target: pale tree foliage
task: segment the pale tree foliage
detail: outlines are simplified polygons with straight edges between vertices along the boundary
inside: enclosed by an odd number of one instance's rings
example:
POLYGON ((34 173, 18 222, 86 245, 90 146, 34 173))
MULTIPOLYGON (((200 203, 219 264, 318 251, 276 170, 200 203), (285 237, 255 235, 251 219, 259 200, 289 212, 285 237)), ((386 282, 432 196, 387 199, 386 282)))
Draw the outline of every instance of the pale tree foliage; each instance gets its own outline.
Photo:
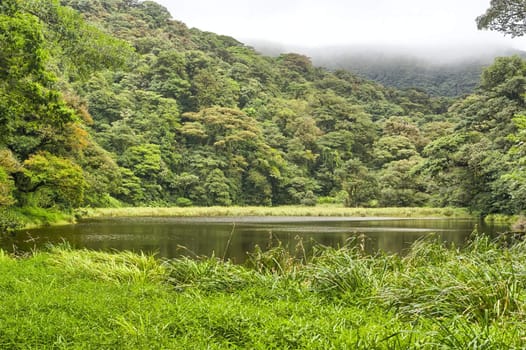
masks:
POLYGON ((526 34, 526 0, 491 0, 490 6, 486 13, 476 18, 478 29, 487 29, 501 32, 512 37, 520 37, 526 34))

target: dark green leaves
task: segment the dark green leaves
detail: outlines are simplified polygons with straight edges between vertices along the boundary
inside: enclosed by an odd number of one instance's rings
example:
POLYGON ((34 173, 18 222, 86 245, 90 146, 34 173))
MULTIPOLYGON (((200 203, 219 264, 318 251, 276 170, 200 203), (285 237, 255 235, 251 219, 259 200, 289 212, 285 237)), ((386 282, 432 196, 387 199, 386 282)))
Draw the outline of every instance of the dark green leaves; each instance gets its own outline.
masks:
POLYGON ((501 32, 512 37, 518 37, 523 36, 526 32, 526 2, 523 0, 492 0, 490 4, 490 8, 487 9, 486 13, 476 18, 478 29, 487 29, 501 32))

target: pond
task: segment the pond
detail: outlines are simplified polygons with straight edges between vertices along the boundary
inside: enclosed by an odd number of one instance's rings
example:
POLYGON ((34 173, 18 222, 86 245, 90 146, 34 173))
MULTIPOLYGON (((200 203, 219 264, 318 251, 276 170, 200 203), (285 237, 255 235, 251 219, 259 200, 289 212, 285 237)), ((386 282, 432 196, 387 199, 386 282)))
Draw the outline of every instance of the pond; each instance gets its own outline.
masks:
POLYGON ((57 244, 67 241, 73 248, 84 248, 109 251, 120 250, 129 250, 138 252, 155 253, 159 256, 169 258, 184 256, 215 256, 228 258, 236 262, 243 262, 247 256, 247 252, 252 252, 257 244, 264 250, 279 242, 293 252, 300 242, 307 252, 317 243, 335 247, 342 246, 351 241, 362 246, 369 253, 380 251, 391 253, 402 253, 416 240, 430 235, 434 235, 444 241, 460 246, 464 244, 476 226, 480 233, 491 235, 509 229, 505 226, 488 225, 477 220, 461 219, 421 219, 330 217, 206 217, 185 218, 171 217, 140 217, 138 218, 110 218, 86 220, 74 225, 51 227, 19 231, 12 235, 0 236, 0 248, 10 252, 23 252, 44 247, 50 243, 57 244))

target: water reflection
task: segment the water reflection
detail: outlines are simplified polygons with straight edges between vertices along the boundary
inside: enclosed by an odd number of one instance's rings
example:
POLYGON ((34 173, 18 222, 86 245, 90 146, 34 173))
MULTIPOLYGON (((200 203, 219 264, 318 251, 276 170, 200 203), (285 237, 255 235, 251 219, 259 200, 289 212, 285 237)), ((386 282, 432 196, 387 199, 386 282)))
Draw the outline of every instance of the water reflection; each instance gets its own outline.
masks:
POLYGON ((363 234, 365 250, 372 253, 380 250, 389 253, 404 252, 415 240, 434 234, 440 239, 458 246, 463 245, 475 227, 481 232, 492 235, 508 228, 503 226, 490 226, 475 220, 443 219, 346 218, 292 217, 220 217, 218 218, 118 218, 90 220, 74 225, 20 231, 13 236, 0 237, 0 248, 9 251, 26 251, 44 246, 49 243, 56 244, 64 241, 76 248, 86 248, 98 250, 127 250, 155 253, 163 257, 215 255, 221 257, 226 257, 242 263, 246 258, 246 253, 254 250, 255 244, 265 249, 271 241, 279 240, 292 251, 300 239, 308 251, 316 243, 336 247, 345 245, 349 241, 363 234))

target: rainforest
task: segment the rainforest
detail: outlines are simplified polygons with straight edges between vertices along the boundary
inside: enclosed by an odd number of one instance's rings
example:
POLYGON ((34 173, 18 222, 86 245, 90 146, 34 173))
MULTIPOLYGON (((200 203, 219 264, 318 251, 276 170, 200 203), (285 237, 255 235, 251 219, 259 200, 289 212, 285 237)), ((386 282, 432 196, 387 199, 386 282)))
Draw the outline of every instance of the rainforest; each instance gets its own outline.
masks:
MULTIPOLYGON (((471 218, 521 215, 526 207, 526 61, 519 55, 498 57, 482 71, 474 88, 472 71, 461 89, 448 91, 463 78, 451 73, 431 92, 412 87, 398 89, 367 80, 348 70, 318 68, 307 55, 290 52, 268 57, 232 37, 187 27, 156 2, 133 0, 1 0, 0 5, 0 239, 15 236, 22 229, 95 216, 151 216, 269 215, 324 216, 441 216, 471 218)), ((513 230, 491 237, 479 233, 477 226, 462 245, 442 241, 431 233, 398 254, 368 250, 361 235, 335 248, 311 242, 307 251, 300 238, 294 248, 276 240, 247 252, 242 265, 225 257, 235 231, 235 222, 222 255, 167 258, 140 252, 77 249, 66 242, 22 252, 0 249, 0 349, 236 349, 524 349, 526 316, 526 248, 522 221, 513 230)), ((486 13, 476 19, 478 26, 518 37, 524 36, 524 0, 492 0, 486 13)), ((400 72, 391 76, 407 79, 400 72)))
POLYGON ((518 56, 500 57, 482 73, 478 87, 471 94, 458 98, 432 97, 421 90, 387 88, 343 70, 331 71, 313 66, 308 57, 292 52, 270 58, 230 37, 199 31, 173 19, 166 9, 152 1, 117 0, 101 1, 5 0, 0 6, 0 64, 0 204, 3 228, 15 227, 22 217, 45 211, 67 212, 78 207, 255 205, 259 206, 337 204, 353 207, 465 207, 477 214, 519 214, 526 204, 525 148, 525 61, 518 56))

